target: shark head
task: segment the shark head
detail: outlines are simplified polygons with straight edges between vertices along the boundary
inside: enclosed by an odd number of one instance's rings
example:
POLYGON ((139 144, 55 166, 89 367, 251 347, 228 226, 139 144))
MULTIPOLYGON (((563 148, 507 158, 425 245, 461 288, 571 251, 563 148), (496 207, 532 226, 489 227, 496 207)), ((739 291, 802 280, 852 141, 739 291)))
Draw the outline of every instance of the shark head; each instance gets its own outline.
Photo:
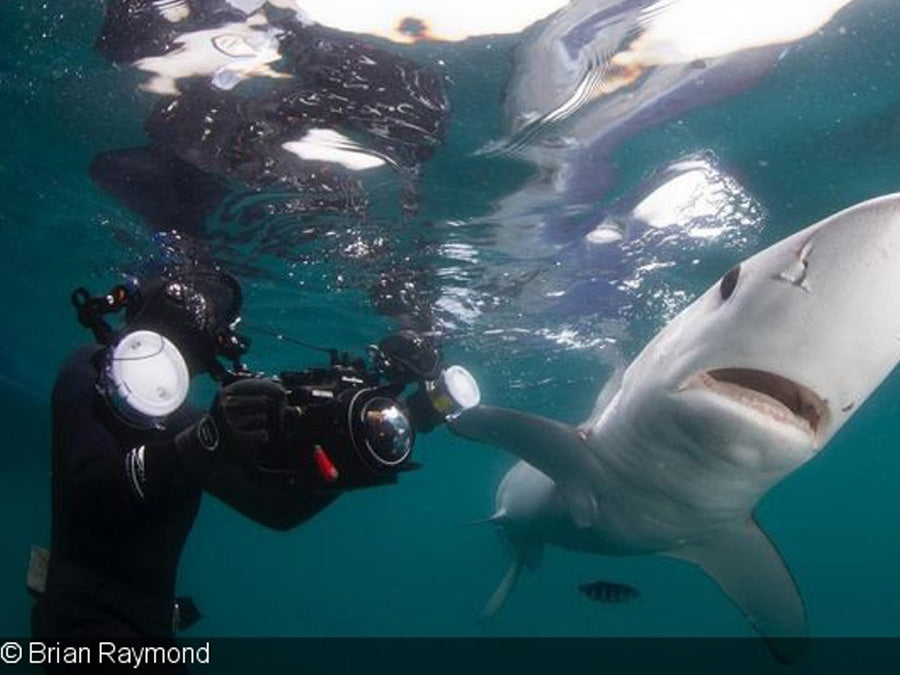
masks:
POLYGON ((673 320, 648 345, 627 370, 617 400, 605 411, 604 418, 634 402, 646 411, 648 402, 678 420, 678 426, 694 437, 721 436, 733 451, 761 468, 790 470, 820 451, 894 367, 900 357, 900 261, 900 193, 863 202, 780 241, 729 270, 718 282, 673 320))

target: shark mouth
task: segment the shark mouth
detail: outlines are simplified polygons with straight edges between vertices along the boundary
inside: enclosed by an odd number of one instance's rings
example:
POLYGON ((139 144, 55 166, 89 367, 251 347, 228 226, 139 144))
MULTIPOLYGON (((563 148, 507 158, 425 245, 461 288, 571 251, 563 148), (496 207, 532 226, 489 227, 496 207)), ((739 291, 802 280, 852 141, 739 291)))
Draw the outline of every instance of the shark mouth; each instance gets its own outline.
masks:
POLYGON ((779 422, 796 427, 812 436, 816 436, 825 419, 827 412, 827 404, 811 390, 786 378, 763 371, 741 368, 724 368, 702 372, 692 377, 688 384, 701 386, 717 394, 753 409, 779 422))

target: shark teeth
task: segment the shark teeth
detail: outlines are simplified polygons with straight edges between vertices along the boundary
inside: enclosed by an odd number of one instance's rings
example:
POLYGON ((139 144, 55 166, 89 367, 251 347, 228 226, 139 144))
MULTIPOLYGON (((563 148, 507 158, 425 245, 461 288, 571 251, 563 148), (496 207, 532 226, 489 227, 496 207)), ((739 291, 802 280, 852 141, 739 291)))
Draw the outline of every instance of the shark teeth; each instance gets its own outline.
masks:
POLYGON ((777 422, 793 426, 812 436, 817 434, 827 414, 827 404, 811 390, 788 379, 768 372, 742 368, 725 368, 702 372, 694 376, 685 384, 689 387, 700 386, 763 414, 777 422))

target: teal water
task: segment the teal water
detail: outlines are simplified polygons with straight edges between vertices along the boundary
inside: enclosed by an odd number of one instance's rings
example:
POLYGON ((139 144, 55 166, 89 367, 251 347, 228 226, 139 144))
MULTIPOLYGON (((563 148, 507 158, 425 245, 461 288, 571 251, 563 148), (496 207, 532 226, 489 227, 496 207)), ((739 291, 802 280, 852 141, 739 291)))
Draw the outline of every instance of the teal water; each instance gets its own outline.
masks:
MULTIPOLYGON (((490 513, 495 486, 512 461, 498 452, 460 441, 441 429, 419 443, 418 458, 427 466, 395 487, 347 495, 311 522, 290 533, 267 532, 207 497, 182 561, 179 586, 197 599, 205 616, 192 635, 503 636, 750 635, 748 624, 709 580, 687 565, 654 558, 604 559, 550 549, 538 574, 525 576, 502 613, 485 625, 475 619, 507 565, 491 529, 468 524, 490 513), (576 584, 601 578, 617 579, 640 588, 641 599, 622 607, 587 603, 576 584)), ((47 543, 49 522, 48 396, 56 368, 69 350, 87 339, 68 306, 68 295, 78 284, 104 290, 124 271, 159 251, 140 219, 91 184, 86 168, 97 150, 140 143, 148 98, 135 92, 134 75, 110 68, 91 49, 102 19, 101 2, 0 3, 0 243, 3 321, 0 325, 0 423, 0 517, 6 537, 0 558, 0 634, 26 635, 30 602, 22 587, 29 544, 47 543)), ((756 249, 859 200, 900 189, 900 57, 896 46, 900 17, 894 2, 864 2, 841 17, 844 32, 826 31, 787 53, 778 68, 744 93, 654 126, 630 139, 616 151, 617 179, 607 200, 632 192, 659 167, 699 150, 712 151, 764 207, 766 216, 756 249)), ((818 458, 773 490, 761 504, 758 517, 780 548, 804 594, 813 635, 900 635, 900 549, 895 524, 900 513, 900 458, 896 441, 900 402, 900 378, 895 372, 818 458)), ((445 62, 453 111, 447 142, 424 170, 421 215, 398 225, 381 192, 376 189, 376 217, 363 229, 389 228, 400 252, 425 266, 437 261, 447 286, 467 288, 469 270, 438 254, 414 258, 422 242, 435 243, 458 236, 448 222, 467 222, 489 214, 492 202, 515 188, 528 172, 514 163, 500 163, 471 154, 500 135, 499 94, 510 69, 511 38, 457 46, 415 47, 413 58, 445 62)), ((266 274, 246 275, 246 320, 315 342, 359 350, 389 330, 392 322, 375 312, 366 289, 368 269, 350 257, 317 257, 303 250, 304 264, 240 252, 266 274)), ((448 338, 448 353, 480 376, 485 399, 576 422, 586 416, 610 368, 597 352, 548 340, 509 345, 484 334, 484 324, 460 322, 448 338)), ((749 251, 712 251, 709 262, 667 270, 666 283, 693 296, 749 251)), ((270 371, 313 363, 316 355, 259 336, 249 359, 254 367, 270 371)), ((513 297, 489 326, 530 329, 541 319, 521 310, 513 297)), ((633 328, 624 348, 631 355, 664 320, 662 313, 633 328)), ((598 339, 603 325, 598 317, 580 328, 598 339)))

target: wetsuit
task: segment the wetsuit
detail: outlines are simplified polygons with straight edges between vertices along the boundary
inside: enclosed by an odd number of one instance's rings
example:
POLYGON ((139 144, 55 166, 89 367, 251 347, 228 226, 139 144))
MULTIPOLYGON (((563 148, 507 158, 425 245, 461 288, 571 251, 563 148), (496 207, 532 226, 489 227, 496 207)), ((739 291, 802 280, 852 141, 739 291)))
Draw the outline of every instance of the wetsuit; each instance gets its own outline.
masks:
POLYGON ((181 552, 198 510, 202 488, 209 491, 246 516, 273 529, 289 529, 308 519, 337 497, 333 494, 318 495, 302 487, 274 488, 259 481, 237 457, 220 451, 214 452, 174 443, 176 435, 201 419, 202 412, 185 404, 168 419, 165 431, 131 429, 120 421, 96 389, 103 353, 101 348, 93 346, 79 348, 60 370, 52 395, 52 514, 51 559, 46 590, 39 598, 32 613, 34 639, 124 638, 147 639, 160 646, 173 639, 172 615, 177 568, 181 552))
POLYGON ((136 430, 123 425, 95 389, 102 351, 95 345, 78 349, 60 371, 52 395, 52 513, 51 558, 46 591, 38 600, 33 615, 34 638, 123 637, 171 638, 177 564, 199 507, 202 486, 182 469, 173 441, 174 435, 200 418, 202 412, 185 404, 169 418, 165 431, 136 430))

